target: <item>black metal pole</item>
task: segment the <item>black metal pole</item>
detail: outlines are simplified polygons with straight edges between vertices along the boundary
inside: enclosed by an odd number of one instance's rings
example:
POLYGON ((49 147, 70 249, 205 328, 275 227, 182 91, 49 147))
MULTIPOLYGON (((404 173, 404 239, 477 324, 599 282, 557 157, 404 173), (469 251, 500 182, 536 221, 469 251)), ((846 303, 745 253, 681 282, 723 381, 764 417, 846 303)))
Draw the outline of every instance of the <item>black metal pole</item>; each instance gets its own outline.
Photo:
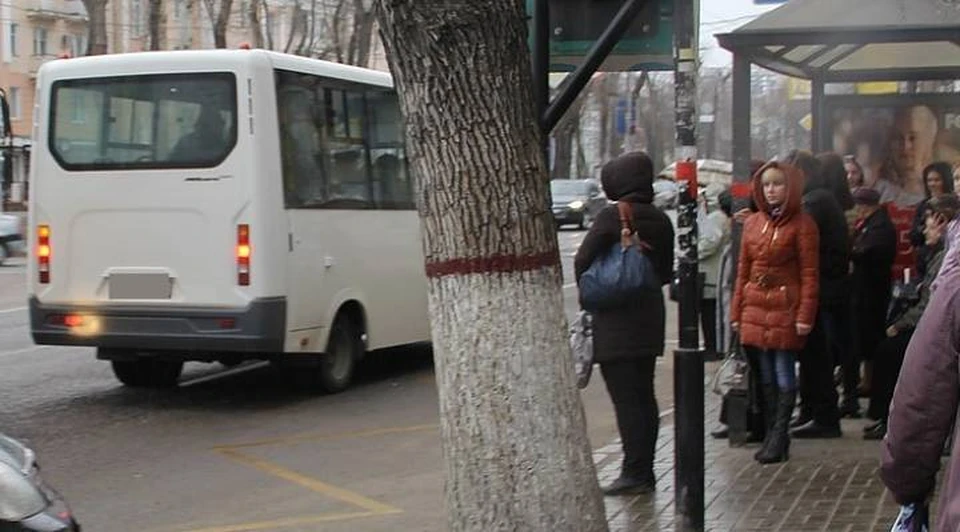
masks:
POLYGON ((649 0, 626 0, 621 7, 610 24, 588 52, 582 64, 569 76, 560 89, 558 94, 548 108, 544 118, 544 126, 547 131, 552 130, 559 120, 567 110, 590 79, 634 21, 649 0))
MULTIPOLYGON (((695 190, 690 186, 682 184, 678 220, 678 229, 680 253, 678 263, 679 289, 679 349, 675 351, 674 373, 675 395, 675 490, 677 530, 703 531, 704 527, 704 364, 699 347, 698 307, 699 297, 697 286, 698 272, 696 206, 695 190)), ((675 103, 678 174, 682 161, 692 161, 695 166, 697 158, 696 137, 696 86, 698 50, 695 45, 695 0, 674 0, 675 103)))
POLYGON ((532 70, 534 89, 534 100, 537 119, 540 125, 541 133, 541 150, 549 164, 548 154, 549 134, 553 127, 547 125, 544 119, 549 102, 549 66, 550 56, 549 43, 550 35, 549 12, 549 0, 535 0, 533 10, 532 70))

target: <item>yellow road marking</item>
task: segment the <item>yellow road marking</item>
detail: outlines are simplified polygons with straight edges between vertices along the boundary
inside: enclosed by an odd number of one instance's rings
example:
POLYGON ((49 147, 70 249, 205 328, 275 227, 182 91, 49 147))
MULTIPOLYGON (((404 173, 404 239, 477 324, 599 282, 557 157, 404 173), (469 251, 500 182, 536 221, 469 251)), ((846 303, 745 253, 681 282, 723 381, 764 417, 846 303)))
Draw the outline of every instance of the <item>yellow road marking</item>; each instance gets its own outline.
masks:
POLYGON ((328 484, 277 465, 269 461, 248 455, 232 449, 217 449, 220 454, 235 461, 274 476, 288 481, 325 496, 362 508, 373 514, 383 514, 402 513, 400 509, 379 502, 350 491, 328 484))
POLYGON ((373 512, 354 512, 352 513, 335 513, 323 514, 315 516, 246 523, 234 525, 218 526, 190 530, 185 532, 251 532, 261 530, 272 530, 289 527, 327 522, 346 520, 379 515, 373 512))
POLYGON ((278 445, 286 445, 309 441, 327 441, 340 439, 370 437, 375 436, 416 432, 440 428, 438 424, 426 424, 401 427, 394 427, 333 434, 326 434, 310 433, 262 440, 253 442, 230 445, 225 445, 214 447, 215 451, 233 450, 278 445))

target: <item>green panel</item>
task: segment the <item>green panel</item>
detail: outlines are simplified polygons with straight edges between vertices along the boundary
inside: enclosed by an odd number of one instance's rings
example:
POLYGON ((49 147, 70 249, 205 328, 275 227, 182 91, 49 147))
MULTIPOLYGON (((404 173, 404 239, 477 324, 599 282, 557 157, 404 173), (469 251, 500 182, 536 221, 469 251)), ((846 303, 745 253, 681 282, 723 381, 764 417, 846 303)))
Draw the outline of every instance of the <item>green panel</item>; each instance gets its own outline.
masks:
MULTIPOLYGON (((649 35, 639 36, 642 22, 638 20, 611 52, 605 64, 607 70, 673 70, 673 0, 647 0, 657 3, 656 9, 659 13, 659 19, 651 23, 652 31, 649 35)), ((583 59, 596 40, 565 40, 555 32, 556 17, 551 15, 551 40, 550 44, 551 62, 551 71, 572 71, 583 59)), ((562 2, 566 7, 575 4, 589 4, 584 0, 551 0, 551 7, 562 2)), ((532 22, 533 0, 525 0, 531 29, 532 40, 532 22)), ((590 28, 598 33, 594 39, 599 36, 600 28, 590 28)), ((595 27, 596 16, 591 21, 595 27)))

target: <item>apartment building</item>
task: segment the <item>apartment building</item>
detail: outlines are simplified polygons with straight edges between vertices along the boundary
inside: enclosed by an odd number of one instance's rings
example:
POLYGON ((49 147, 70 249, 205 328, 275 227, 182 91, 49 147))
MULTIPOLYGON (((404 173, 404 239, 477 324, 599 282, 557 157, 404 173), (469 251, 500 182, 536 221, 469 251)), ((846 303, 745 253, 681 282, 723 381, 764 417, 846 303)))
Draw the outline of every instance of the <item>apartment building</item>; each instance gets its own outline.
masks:
MULTIPOLYGON (((82 0, 0 0, 0 86, 6 93, 10 107, 13 136, 12 165, 11 176, 0 176, 0 197, 8 208, 20 208, 26 201, 36 73, 42 63, 62 55, 79 56, 86 52, 88 19, 82 0)), ((234 0, 227 36, 227 47, 234 48, 243 43, 256 43, 255 32, 267 37, 262 41, 273 43, 272 49, 282 50, 287 43, 297 41, 290 38, 298 17, 305 16, 291 0, 267 0, 267 13, 261 13, 261 24, 256 28, 250 21, 250 2, 260 0, 234 0)), ((201 49, 214 47, 211 15, 204 0, 163 0, 163 17, 161 22, 160 49, 201 49)), ((108 53, 142 52, 150 47, 148 22, 150 0, 109 0, 107 10, 108 53)), ((369 67, 388 70, 384 49, 377 39, 371 51, 369 67)), ((318 42, 323 39, 323 27, 317 24, 318 42)))

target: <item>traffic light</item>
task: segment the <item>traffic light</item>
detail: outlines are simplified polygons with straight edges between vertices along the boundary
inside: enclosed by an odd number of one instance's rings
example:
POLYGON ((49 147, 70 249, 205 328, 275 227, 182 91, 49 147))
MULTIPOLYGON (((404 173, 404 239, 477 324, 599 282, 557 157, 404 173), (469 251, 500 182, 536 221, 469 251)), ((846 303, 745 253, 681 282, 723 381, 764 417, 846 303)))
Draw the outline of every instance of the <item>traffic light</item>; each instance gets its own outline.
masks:
MULTIPOLYGON (((626 0, 549 0, 551 40, 558 43, 597 40, 606 29, 626 0)), ((656 34, 660 17, 660 0, 642 0, 645 4, 637 18, 624 35, 622 40, 641 39, 656 34)))

